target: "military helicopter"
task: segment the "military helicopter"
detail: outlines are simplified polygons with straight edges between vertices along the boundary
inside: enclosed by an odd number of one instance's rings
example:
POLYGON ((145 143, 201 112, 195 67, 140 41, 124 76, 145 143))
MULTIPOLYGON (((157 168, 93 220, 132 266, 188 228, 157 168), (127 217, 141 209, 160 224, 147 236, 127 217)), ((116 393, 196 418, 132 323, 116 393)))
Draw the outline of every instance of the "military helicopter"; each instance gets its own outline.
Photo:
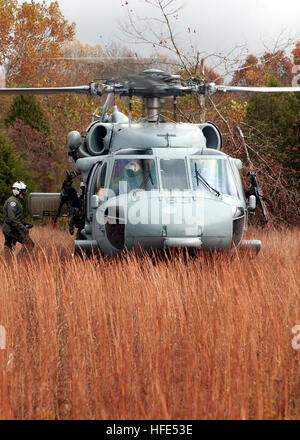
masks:
POLYGON ((108 95, 99 116, 97 108, 83 136, 77 131, 71 131, 67 136, 68 154, 74 165, 75 173, 68 175, 62 194, 48 194, 32 193, 29 198, 29 206, 32 216, 38 216, 59 209, 59 216, 64 200, 68 202, 67 191, 72 185, 72 178, 81 172, 82 184, 85 190, 82 199, 82 224, 79 237, 74 241, 74 254, 100 251, 105 255, 119 254, 125 250, 140 248, 153 249, 186 248, 196 250, 228 250, 238 248, 249 248, 258 252, 262 246, 260 240, 243 240, 243 234, 247 227, 249 214, 254 212, 258 203, 262 209, 268 225, 268 221, 255 175, 251 174, 251 188, 245 193, 240 175, 242 162, 222 152, 222 136, 217 126, 211 122, 195 124, 176 122, 176 111, 177 97, 193 94, 211 96, 217 93, 248 92, 300 92, 300 87, 246 87, 219 85, 196 78, 184 79, 179 76, 154 69, 148 69, 139 74, 129 75, 119 80, 108 80, 101 83, 96 81, 84 86, 47 88, 0 89, 0 94, 37 94, 80 93, 95 96, 108 95), (132 100, 133 96, 142 97, 146 110, 146 116, 136 121, 132 121, 132 100), (114 95, 129 97, 129 117, 121 113, 115 104, 111 113, 109 111, 114 95), (170 120, 161 114, 161 100, 173 96, 174 110, 174 120, 170 120))

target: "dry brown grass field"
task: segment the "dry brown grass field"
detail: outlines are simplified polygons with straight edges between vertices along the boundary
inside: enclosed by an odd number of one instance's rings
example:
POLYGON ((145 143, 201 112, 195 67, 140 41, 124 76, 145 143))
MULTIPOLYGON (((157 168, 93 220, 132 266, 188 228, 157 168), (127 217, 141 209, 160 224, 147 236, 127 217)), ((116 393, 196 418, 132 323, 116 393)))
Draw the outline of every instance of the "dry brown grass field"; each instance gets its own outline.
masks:
POLYGON ((67 232, 36 226, 31 235, 37 244, 33 257, 22 261, 14 257, 9 264, 0 255, 0 325, 6 329, 6 348, 0 350, 0 419, 300 419, 300 351, 292 348, 292 327, 300 323, 299 260, 300 230, 250 230, 247 236, 263 240, 263 250, 254 258, 244 254, 187 257, 180 254, 171 259, 154 260, 149 257, 130 254, 119 260, 83 260, 71 257, 72 239, 67 232))

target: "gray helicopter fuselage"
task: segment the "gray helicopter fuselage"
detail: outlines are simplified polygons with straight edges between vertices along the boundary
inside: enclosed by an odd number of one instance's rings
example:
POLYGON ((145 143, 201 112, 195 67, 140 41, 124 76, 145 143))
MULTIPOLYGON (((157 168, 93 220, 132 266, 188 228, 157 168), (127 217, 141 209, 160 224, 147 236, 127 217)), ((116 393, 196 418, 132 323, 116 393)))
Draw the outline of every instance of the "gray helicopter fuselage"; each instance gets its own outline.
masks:
POLYGON ((106 254, 116 254, 126 249, 184 247, 199 249, 229 249, 234 245, 239 245, 244 231, 247 227, 247 207, 239 172, 241 162, 221 152, 221 137, 214 124, 179 124, 164 122, 157 123, 142 121, 131 123, 94 123, 88 128, 85 139, 94 155, 90 157, 81 150, 82 157, 76 161, 76 168, 81 172, 86 188, 85 212, 86 216, 83 234, 87 239, 75 242, 75 249, 99 249, 106 254), (129 167, 136 167, 140 169, 139 177, 128 177, 125 169, 129 167), (100 125, 105 127, 106 132, 102 142, 97 141, 97 136, 101 132, 100 125), (101 153, 97 155, 97 147, 101 153), (106 148, 107 154, 102 153, 106 148))

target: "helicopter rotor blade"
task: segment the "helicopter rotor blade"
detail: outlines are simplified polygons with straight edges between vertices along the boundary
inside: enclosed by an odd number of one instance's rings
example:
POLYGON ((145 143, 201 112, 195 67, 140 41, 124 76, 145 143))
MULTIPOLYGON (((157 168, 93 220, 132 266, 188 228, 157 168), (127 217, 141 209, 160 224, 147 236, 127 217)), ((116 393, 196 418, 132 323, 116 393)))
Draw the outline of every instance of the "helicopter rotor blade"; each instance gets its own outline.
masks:
POLYGON ((105 93, 110 93, 114 92, 115 88, 119 86, 119 84, 112 85, 95 82, 91 82, 89 85, 66 87, 58 87, 36 88, 0 88, 0 95, 40 95, 63 94, 67 93, 84 94, 88 94, 92 96, 101 96, 105 93))
POLYGON ((233 86, 217 85, 215 94, 216 93, 238 92, 255 93, 272 93, 293 92, 300 92, 300 87, 247 87, 233 86))
POLYGON ((75 93, 90 94, 90 86, 77 86, 73 87, 58 87, 36 88, 0 88, 0 95, 42 95, 71 93, 75 93))
MULTIPOLYGON (((148 58, 127 57, 104 57, 98 56, 100 57, 60 57, 48 58, 48 59, 56 61, 65 61, 63 60, 70 61, 78 61, 90 63, 91 62, 113 61, 127 60, 144 62, 145 61, 152 61, 152 59, 148 58)), ((154 59, 154 61, 158 61, 160 59, 154 59)), ((163 62, 163 59, 159 61, 163 62)))
POLYGON ((133 57, 102 57, 98 56, 100 57, 61 57, 47 58, 47 59, 55 61, 77 61, 89 63, 95 63, 105 61, 110 61, 129 60, 137 60, 137 58, 133 57))
POLYGON ((175 61, 162 59, 158 57, 154 58, 144 58, 132 56, 125 57, 119 56, 114 57, 109 56, 105 57, 97 56, 95 57, 89 56, 87 57, 61 57, 47 58, 48 60, 55 61, 77 61, 89 64, 113 61, 130 61, 144 65, 149 64, 147 65, 156 64, 166 64, 175 66, 179 65, 175 61))
POLYGON ((271 93, 294 92, 300 92, 300 87, 249 87, 218 85, 212 82, 208 83, 199 78, 194 78, 184 79, 177 75, 167 73, 157 69, 149 69, 137 74, 131 74, 119 79, 108 79, 103 82, 92 81, 88 85, 68 87, 26 88, 0 88, 0 95, 44 95, 69 93, 88 94, 92 96, 101 96, 104 94, 114 93, 123 96, 159 97, 180 96, 184 96, 190 94, 199 94, 207 96, 211 96, 217 93, 228 93, 232 92, 253 93, 271 93))

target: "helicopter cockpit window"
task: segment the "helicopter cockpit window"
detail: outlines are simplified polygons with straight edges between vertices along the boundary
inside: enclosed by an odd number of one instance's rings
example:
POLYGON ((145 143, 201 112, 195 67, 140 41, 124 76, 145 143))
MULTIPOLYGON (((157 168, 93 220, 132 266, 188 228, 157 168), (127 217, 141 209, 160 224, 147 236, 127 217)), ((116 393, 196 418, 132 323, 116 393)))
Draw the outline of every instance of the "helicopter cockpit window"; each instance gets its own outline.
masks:
POLYGON ((151 148, 145 149, 137 149, 127 148, 125 149, 123 148, 121 149, 114 154, 119 155, 153 155, 153 151, 151 148))
POLYGON ((184 190, 188 189, 188 180, 185 163, 184 159, 160 159, 160 168, 161 172, 162 184, 163 189, 174 190, 172 189, 184 190))
POLYGON ((226 194, 231 196, 238 197, 237 189, 232 172, 227 161, 223 159, 204 159, 190 159, 193 187, 195 190, 199 189, 203 189, 205 186, 205 181, 203 184, 202 182, 204 178, 208 185, 222 194, 226 194))
POLYGON ((128 193, 133 190, 139 189, 147 191, 158 189, 157 178, 154 159, 142 159, 136 158, 134 159, 117 159, 115 160, 110 183, 110 188, 116 196, 122 193, 128 193))

